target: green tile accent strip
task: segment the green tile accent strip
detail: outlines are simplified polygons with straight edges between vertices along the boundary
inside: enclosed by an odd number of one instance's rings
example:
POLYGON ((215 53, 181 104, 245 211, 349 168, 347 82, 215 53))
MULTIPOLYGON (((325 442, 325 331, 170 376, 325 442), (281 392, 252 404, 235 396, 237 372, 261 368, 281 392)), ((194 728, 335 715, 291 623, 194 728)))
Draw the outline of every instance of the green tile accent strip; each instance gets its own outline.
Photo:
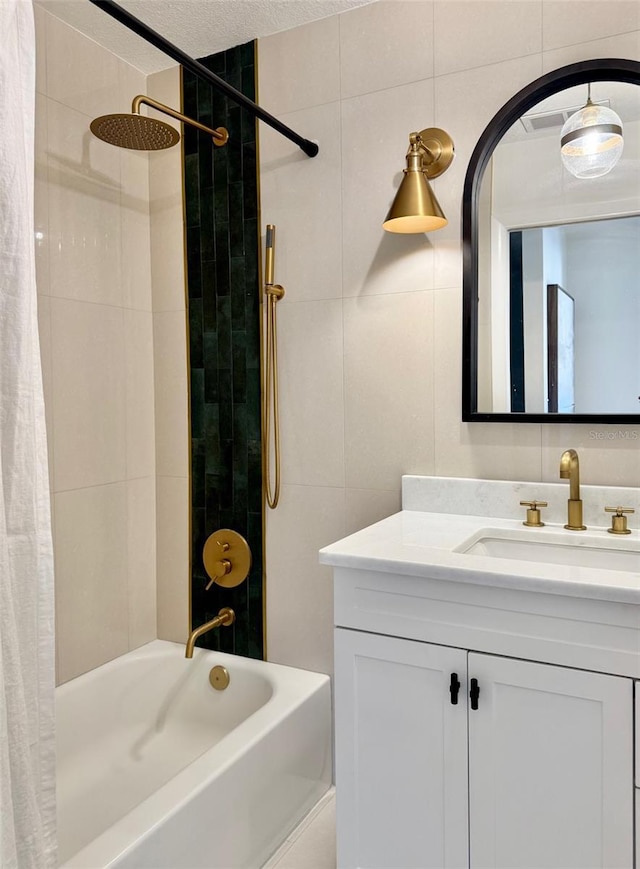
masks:
MULTIPOLYGON (((189 72, 183 71, 183 112, 210 127, 225 126, 231 135, 225 147, 215 147, 207 136, 190 127, 184 127, 184 173, 188 279, 191 404, 192 544, 192 627, 198 626, 216 615, 221 606, 231 606, 237 615, 234 627, 215 630, 201 637, 197 645, 256 658, 263 655, 262 496, 260 406, 260 350, 257 200, 256 123, 253 117, 189 72), (248 541, 254 558, 248 581, 232 590, 214 586, 207 592, 201 553, 206 539, 214 530, 227 527, 241 533, 248 541)), ((255 96, 255 45, 251 42, 200 60, 203 64, 254 100, 255 96)))

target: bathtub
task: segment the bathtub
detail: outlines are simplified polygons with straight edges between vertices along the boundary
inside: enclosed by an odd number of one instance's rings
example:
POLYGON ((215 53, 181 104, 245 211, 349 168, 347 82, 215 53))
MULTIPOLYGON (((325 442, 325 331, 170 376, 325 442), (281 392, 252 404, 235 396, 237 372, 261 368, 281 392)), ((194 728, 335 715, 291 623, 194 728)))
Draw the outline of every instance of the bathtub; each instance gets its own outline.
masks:
POLYGON ((322 675, 196 648, 193 660, 184 659, 184 645, 156 640, 57 688, 58 831, 60 865, 67 869, 236 869, 259 869, 299 821, 328 789, 331 782, 329 678, 322 675), (210 687, 209 672, 214 665, 225 666, 230 674, 230 685, 222 692, 210 687))

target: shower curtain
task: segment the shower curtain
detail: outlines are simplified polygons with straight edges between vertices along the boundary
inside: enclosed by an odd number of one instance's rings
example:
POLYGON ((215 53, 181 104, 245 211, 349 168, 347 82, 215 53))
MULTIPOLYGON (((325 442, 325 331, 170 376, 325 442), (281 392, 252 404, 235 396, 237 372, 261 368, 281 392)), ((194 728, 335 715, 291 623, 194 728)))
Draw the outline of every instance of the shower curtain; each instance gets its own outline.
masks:
POLYGON ((35 40, 32 0, 0 0, 0 866, 4 869, 47 869, 56 865, 55 830, 54 635, 53 568, 43 396, 37 325, 37 301, 35 279, 33 202, 34 174, 35 40))

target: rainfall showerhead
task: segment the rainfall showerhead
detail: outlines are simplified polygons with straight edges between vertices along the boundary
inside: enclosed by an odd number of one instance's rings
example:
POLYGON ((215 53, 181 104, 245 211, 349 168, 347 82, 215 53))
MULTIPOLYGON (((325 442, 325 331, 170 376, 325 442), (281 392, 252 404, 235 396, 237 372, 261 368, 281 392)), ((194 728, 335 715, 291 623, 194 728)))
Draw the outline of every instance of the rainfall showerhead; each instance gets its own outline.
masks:
POLYGON ((171 147, 180 140, 180 135, 176 129, 165 122, 142 115, 125 113, 105 115, 97 118, 91 122, 90 129, 97 137, 110 144, 120 147, 137 150, 159 150, 171 147))
POLYGON ((220 146, 226 144, 229 132, 223 127, 211 129, 172 109, 146 96, 138 95, 133 100, 131 114, 119 113, 101 116, 93 120, 90 125, 91 132, 103 141, 116 146, 136 150, 159 150, 171 147, 180 140, 180 134, 175 128, 165 122, 140 114, 140 105, 145 104, 176 119, 193 126, 211 135, 214 144, 220 146))

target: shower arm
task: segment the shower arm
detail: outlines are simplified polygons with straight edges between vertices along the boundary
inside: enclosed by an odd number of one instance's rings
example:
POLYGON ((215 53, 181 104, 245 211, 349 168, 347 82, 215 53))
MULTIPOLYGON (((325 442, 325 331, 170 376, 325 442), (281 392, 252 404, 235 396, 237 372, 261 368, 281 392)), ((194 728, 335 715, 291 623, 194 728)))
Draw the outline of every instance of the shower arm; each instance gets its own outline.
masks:
POLYGON ((197 76, 205 80, 232 100, 300 147, 307 156, 313 157, 318 154, 319 148, 317 144, 301 136, 208 69, 202 64, 188 55, 112 0, 88 0, 93 4, 128 28, 197 76))
POLYGON ((132 102, 132 113, 140 115, 140 106, 144 104, 179 121, 197 128, 202 131, 211 135, 215 145, 220 146, 224 145, 228 141, 229 135, 227 130, 223 127, 212 129, 189 117, 145 95, 137 95, 132 102))

